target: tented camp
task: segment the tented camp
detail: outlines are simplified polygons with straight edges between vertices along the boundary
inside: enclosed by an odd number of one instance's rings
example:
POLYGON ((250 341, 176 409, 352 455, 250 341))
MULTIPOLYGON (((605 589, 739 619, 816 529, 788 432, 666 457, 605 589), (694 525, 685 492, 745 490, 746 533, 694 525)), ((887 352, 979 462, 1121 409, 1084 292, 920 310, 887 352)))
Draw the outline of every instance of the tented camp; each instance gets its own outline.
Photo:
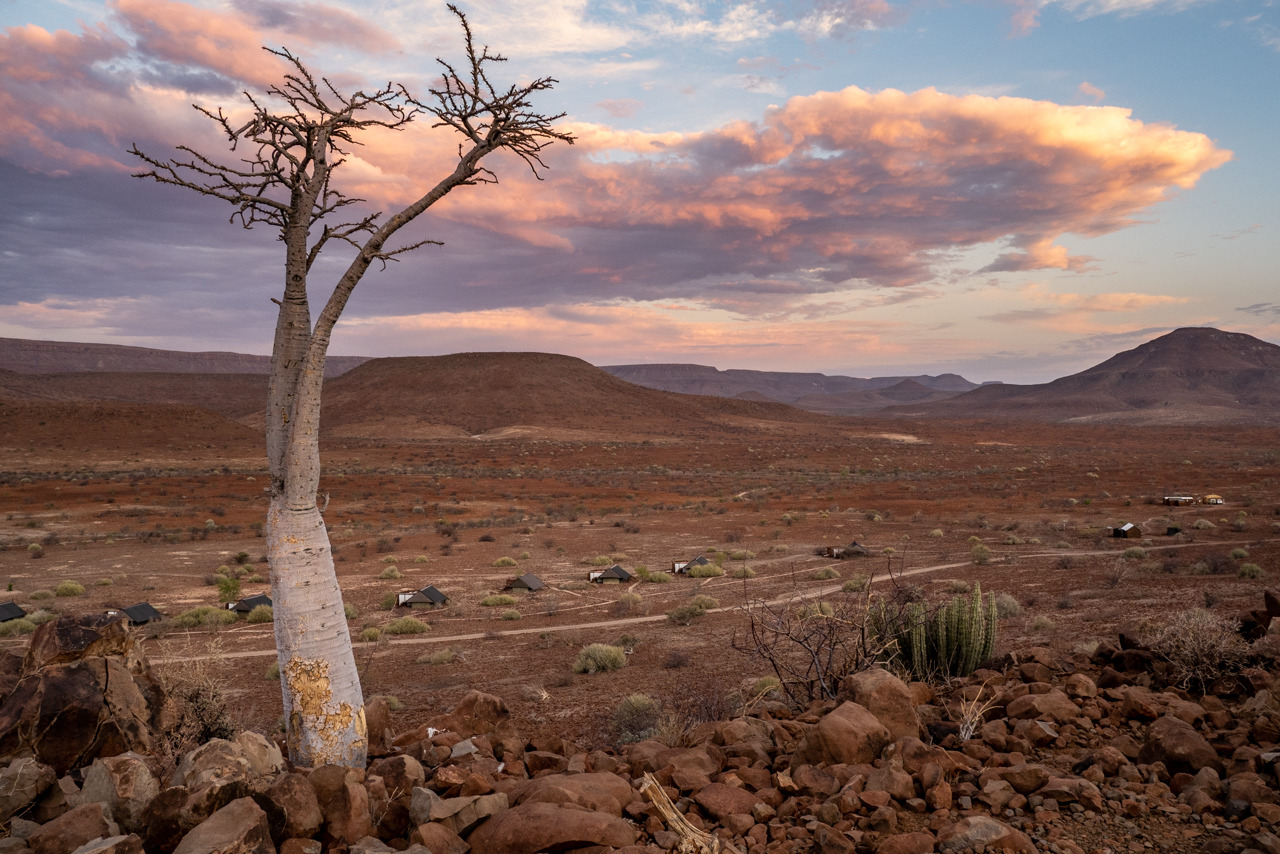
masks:
POLYGON ((1184 495, 1168 495, 1163 498, 1164 505, 1173 506, 1187 506, 1195 504, 1196 500, 1194 496, 1184 495))
POLYGON ((823 552, 824 556, 836 559, 843 559, 860 556, 867 556, 871 552, 866 548, 855 541, 846 546, 833 546, 825 547, 823 552))
POLYGON ((1221 495, 1213 494, 1207 494, 1201 499, 1201 503, 1209 505, 1219 505, 1224 504, 1224 500, 1221 495))
POLYGON ((237 613, 247 613, 253 610, 256 606, 264 605, 268 607, 272 607, 272 601, 266 594, 257 594, 242 599, 234 603, 228 603, 227 608, 237 613))
POLYGON ((163 615, 149 603, 142 602, 128 607, 116 609, 108 609, 106 613, 108 617, 123 617, 132 625, 141 625, 163 619, 163 615))
POLYGON ((619 565, 615 564, 607 569, 590 572, 588 580, 593 583, 608 584, 624 583, 633 580, 633 576, 619 565))
POLYGON ((406 590, 397 594, 397 606, 419 609, 441 607, 448 604, 448 597, 435 587, 430 585, 419 590, 406 590))
POLYGON ((507 582, 503 589, 506 590, 522 590, 531 592, 535 592, 544 589, 546 586, 544 582, 534 574, 530 573, 518 577, 507 582))
POLYGON ((676 574, 686 574, 692 569, 699 566, 709 566, 713 562, 704 555, 699 555, 693 559, 685 561, 674 561, 672 565, 672 572, 676 574))
POLYGON ((4 622, 25 617, 26 613, 24 609, 13 601, 0 603, 0 622, 4 622))

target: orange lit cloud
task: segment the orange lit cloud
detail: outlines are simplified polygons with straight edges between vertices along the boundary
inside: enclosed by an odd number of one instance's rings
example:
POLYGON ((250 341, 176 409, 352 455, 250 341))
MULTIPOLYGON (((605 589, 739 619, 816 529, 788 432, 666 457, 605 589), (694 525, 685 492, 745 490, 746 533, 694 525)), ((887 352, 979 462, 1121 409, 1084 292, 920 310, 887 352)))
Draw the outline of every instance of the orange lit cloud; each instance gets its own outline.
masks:
POLYGON ((1095 102, 1100 102, 1104 100, 1106 96, 1106 92, 1087 81, 1080 84, 1077 90, 1081 96, 1090 98, 1095 102))

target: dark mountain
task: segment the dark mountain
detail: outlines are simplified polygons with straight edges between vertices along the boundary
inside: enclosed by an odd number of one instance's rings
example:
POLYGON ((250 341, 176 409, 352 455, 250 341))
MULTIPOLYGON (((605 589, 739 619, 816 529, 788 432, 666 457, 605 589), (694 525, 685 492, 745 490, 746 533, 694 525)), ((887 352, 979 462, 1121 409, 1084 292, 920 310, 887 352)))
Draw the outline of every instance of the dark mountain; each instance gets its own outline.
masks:
POLYGON ((456 434, 481 434, 515 427, 633 435, 682 435, 717 430, 753 429, 766 422, 810 426, 825 423, 825 418, 778 403, 680 395, 636 386, 574 357, 541 353, 473 353, 434 357, 406 357, 370 360, 325 385, 322 429, 335 435, 408 438, 456 434))
POLYGON ((846 416, 874 414, 893 406, 951 399, 961 392, 930 388, 913 379, 906 379, 894 385, 874 390, 853 391, 819 395, 806 395, 796 400, 793 405, 806 410, 831 415, 842 415, 846 416))
POLYGON ((767 399, 790 404, 807 410, 832 414, 866 414, 903 400, 884 399, 873 394, 908 381, 931 391, 927 399, 942 399, 974 389, 979 386, 955 374, 933 376, 860 378, 809 373, 777 372, 732 369, 723 371, 709 366, 686 364, 641 364, 606 366, 602 369, 626 381, 649 388, 681 393, 745 399, 767 399))
POLYGON ((1280 347, 1245 334, 1226 332, 1211 328, 1181 328, 1113 357, 1085 371, 1044 384, 1027 386, 1005 385, 983 387, 948 400, 894 407, 883 414, 937 417, 994 418, 1107 423, 1156 424, 1280 423, 1280 347))
MULTIPOLYGON (((225 352, 187 352, 118 345, 61 342, 0 338, 0 369, 26 374, 39 374, 85 372, 247 374, 269 374, 271 357, 225 352)), ((337 376, 365 361, 367 357, 330 356, 326 361, 326 376, 337 376)))

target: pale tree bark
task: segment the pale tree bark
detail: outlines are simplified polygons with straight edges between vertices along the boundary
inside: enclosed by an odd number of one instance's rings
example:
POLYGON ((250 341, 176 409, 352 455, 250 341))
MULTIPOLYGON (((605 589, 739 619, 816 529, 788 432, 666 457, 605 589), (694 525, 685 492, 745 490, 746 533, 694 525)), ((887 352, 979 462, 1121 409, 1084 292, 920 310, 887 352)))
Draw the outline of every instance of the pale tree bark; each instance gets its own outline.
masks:
POLYGON ((237 208, 231 218, 247 228, 263 223, 278 229, 285 247, 284 282, 278 305, 266 415, 266 442, 271 492, 266 529, 277 647, 290 760, 299 767, 337 764, 364 767, 368 742, 363 699, 327 532, 317 498, 321 473, 319 450, 321 392, 329 340, 351 294, 368 269, 435 240, 387 249, 389 239, 457 186, 497 182, 495 174, 480 165, 485 156, 502 148, 516 154, 539 176, 542 149, 556 140, 572 143, 572 136, 552 127, 560 117, 534 113, 529 97, 554 85, 550 77, 498 91, 488 79, 488 66, 504 59, 474 45, 466 17, 450 5, 462 28, 468 65, 460 71, 441 60, 443 82, 422 101, 392 83, 372 93, 341 94, 325 79, 316 80, 299 59, 287 51, 273 51, 293 68, 262 100, 246 93, 253 117, 241 126, 223 112, 196 108, 220 125, 234 151, 240 144, 250 149, 235 166, 225 165, 182 145, 183 158, 157 159, 131 148, 150 168, 136 175, 225 200, 237 208), (343 208, 363 202, 337 190, 331 178, 363 129, 400 129, 424 116, 461 136, 455 165, 432 188, 384 221, 379 212, 332 224, 343 208), (334 240, 354 248, 356 253, 313 322, 307 276, 321 250, 334 240))

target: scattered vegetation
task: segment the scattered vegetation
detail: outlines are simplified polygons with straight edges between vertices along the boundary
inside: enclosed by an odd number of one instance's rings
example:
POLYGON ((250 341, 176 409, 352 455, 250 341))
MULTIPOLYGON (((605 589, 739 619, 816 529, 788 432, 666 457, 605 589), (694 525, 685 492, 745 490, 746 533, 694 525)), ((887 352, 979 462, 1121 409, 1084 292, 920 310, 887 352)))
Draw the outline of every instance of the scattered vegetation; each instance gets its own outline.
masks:
POLYGON ((1234 679, 1246 662, 1249 647, 1239 636, 1237 623, 1202 609, 1191 609, 1177 613, 1156 633, 1151 643, 1152 650, 1171 665, 1175 682, 1181 687, 1202 694, 1208 692, 1220 680, 1234 679))
POLYGON ((254 607, 248 614, 246 618, 246 623, 255 624, 268 623, 273 622, 273 610, 272 606, 262 604, 254 607))
POLYGON ((919 678, 926 679, 941 676, 967 676, 992 656, 998 631, 998 611, 995 595, 984 596, 979 585, 975 583, 972 593, 956 596, 930 614, 922 603, 910 603, 904 613, 892 611, 882 599, 871 612, 873 629, 892 642, 890 660, 919 678))
POLYGON ((70 597, 83 595, 85 592, 85 587, 80 583, 75 581, 67 580, 58 584, 53 593, 58 597, 70 597))
POLYGON ((425 623, 412 616, 408 616, 394 619, 387 623, 384 629, 386 633, 396 635, 403 635, 423 633, 429 630, 429 626, 425 623))
POLYGON ((486 607, 510 606, 516 604, 516 600, 514 596, 503 594, 491 594, 482 599, 479 604, 486 607))
POLYGON ((402 574, 395 565, 389 565, 379 574, 378 578, 384 580, 392 580, 401 578, 402 574))
POLYGON ((626 665, 626 657, 625 650, 621 647, 600 643, 593 643, 582 649, 577 655, 573 664, 574 673, 592 674, 611 671, 620 669, 626 665))
POLYGON ((512 567, 518 565, 516 559, 506 556, 494 560, 493 567, 512 567))
POLYGON ((813 576, 815 580, 824 581, 838 579, 840 576, 839 572, 833 567, 824 567, 816 572, 813 576))

